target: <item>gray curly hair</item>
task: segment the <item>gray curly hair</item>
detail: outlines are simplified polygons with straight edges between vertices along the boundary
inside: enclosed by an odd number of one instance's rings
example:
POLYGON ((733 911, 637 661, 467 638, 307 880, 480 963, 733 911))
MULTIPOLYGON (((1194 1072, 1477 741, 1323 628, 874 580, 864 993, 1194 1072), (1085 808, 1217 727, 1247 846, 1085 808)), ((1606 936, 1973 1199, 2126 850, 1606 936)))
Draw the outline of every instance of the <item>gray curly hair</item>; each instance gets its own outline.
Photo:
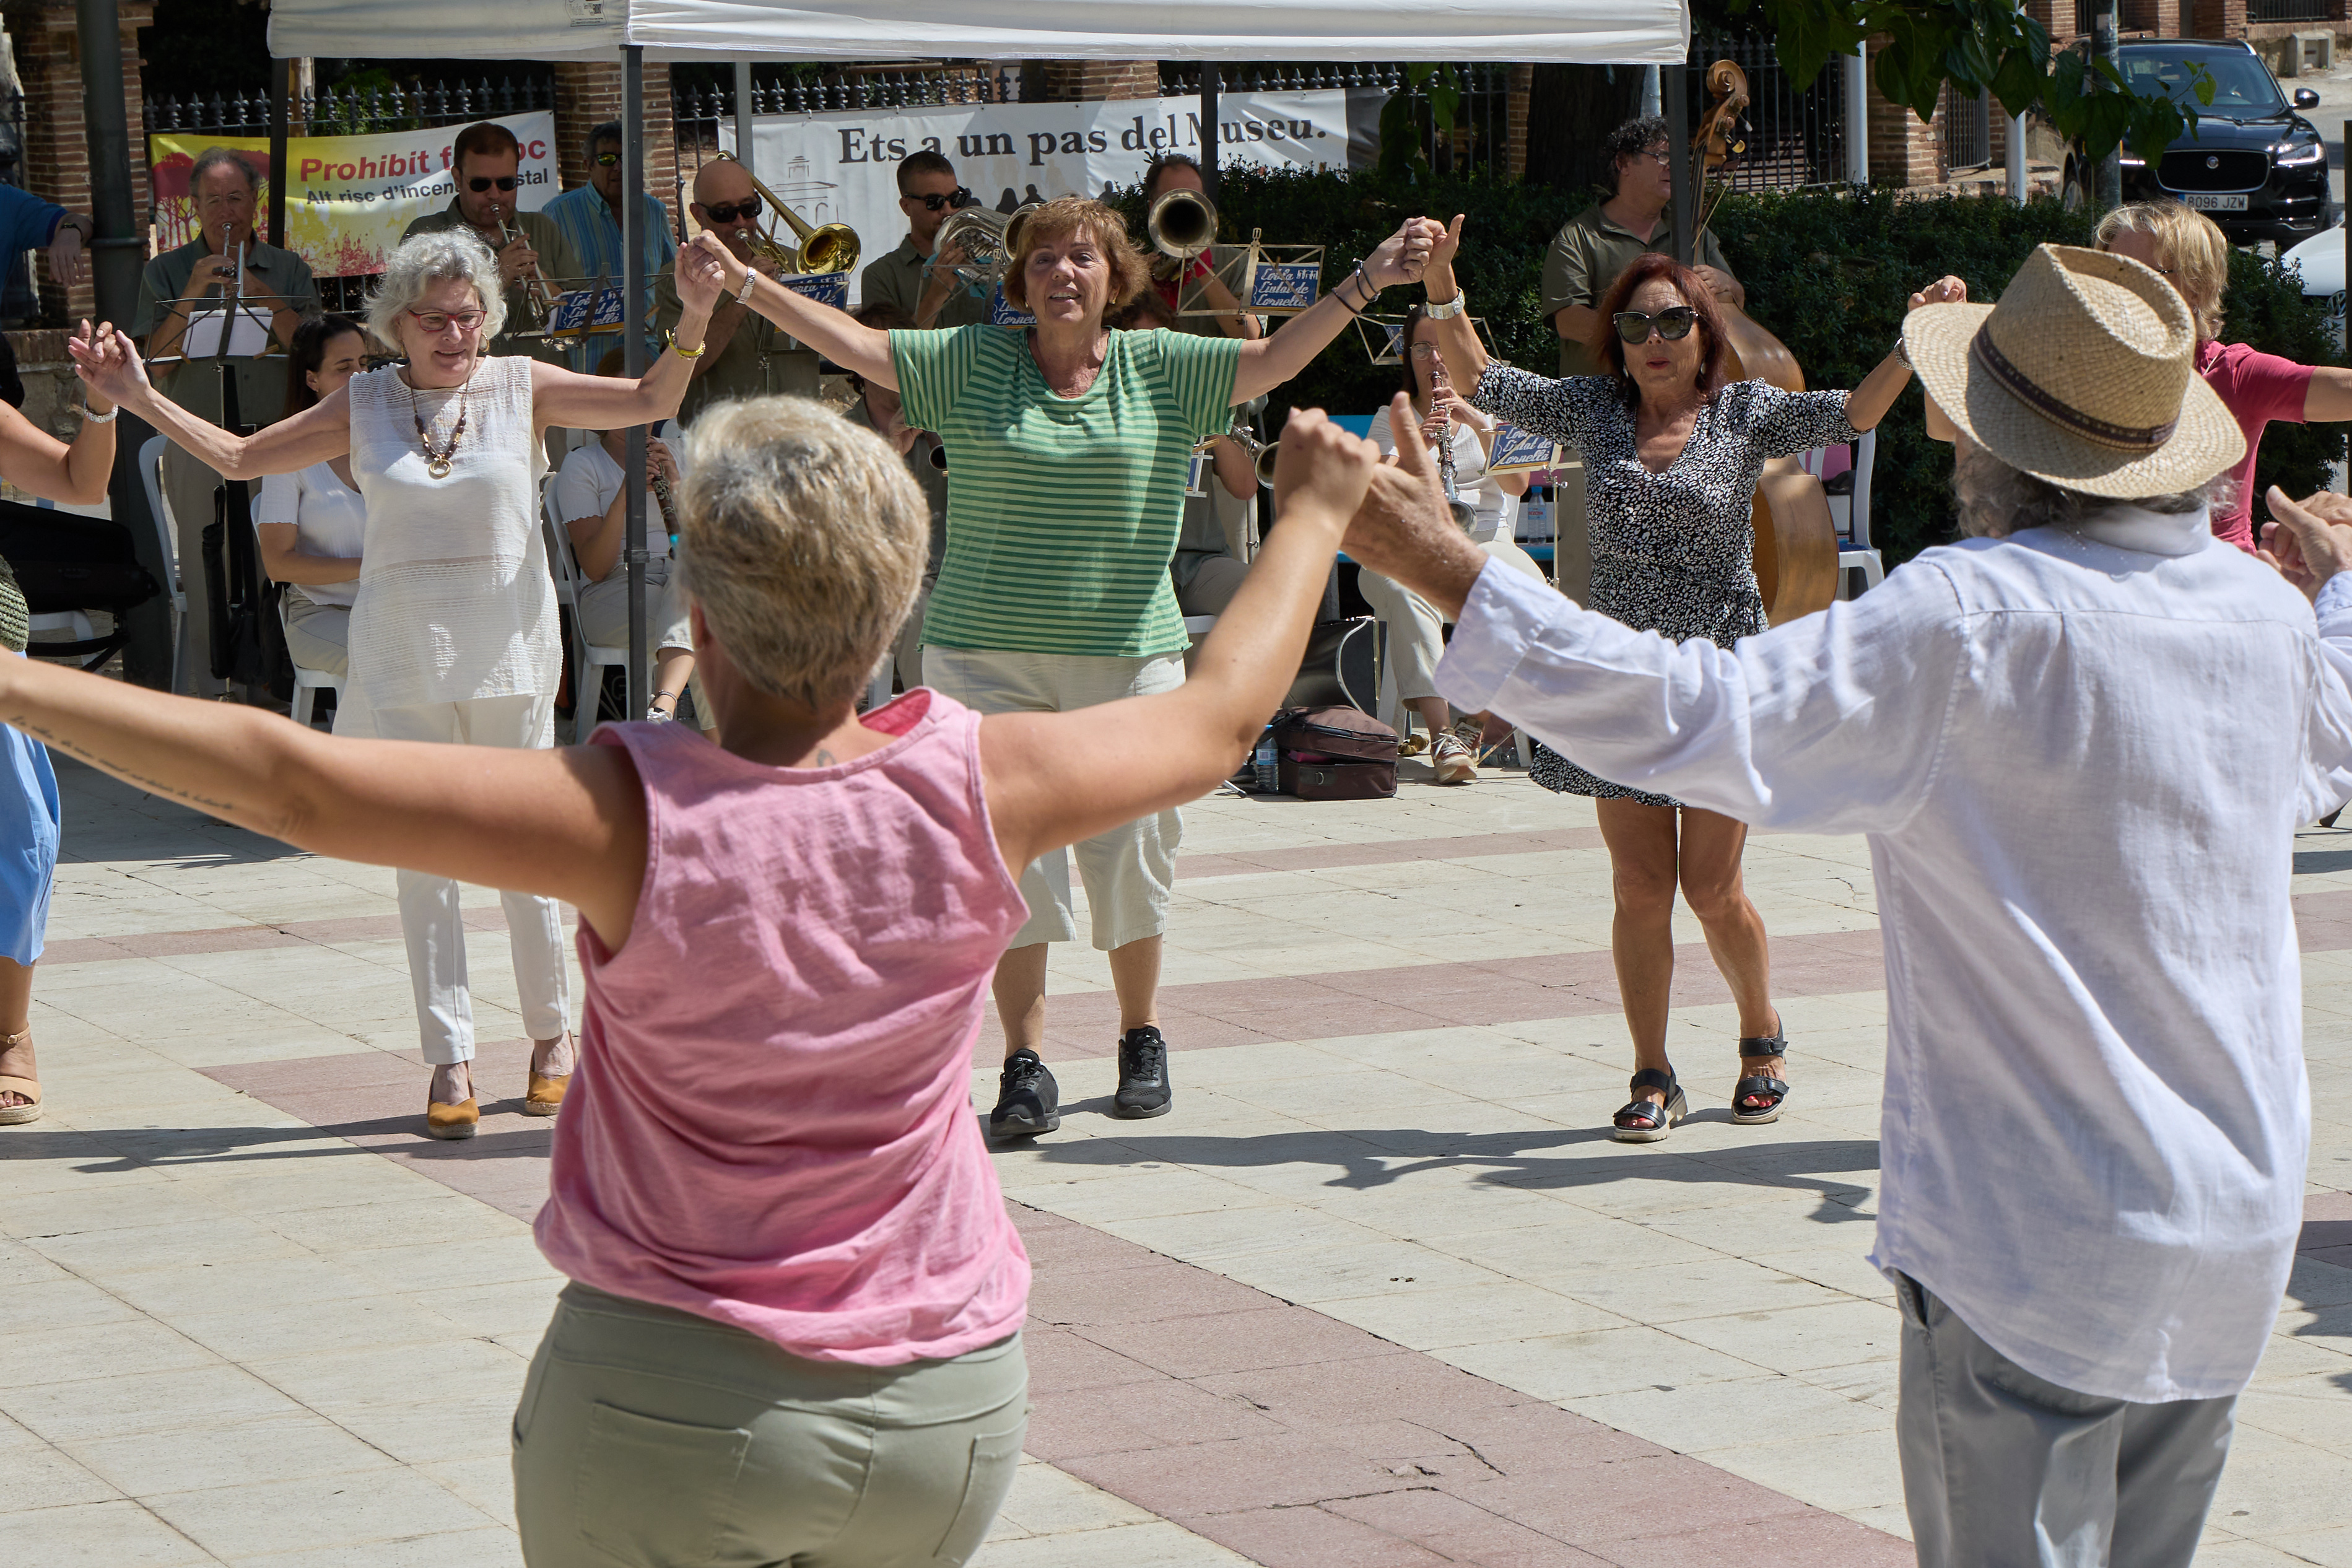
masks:
POLYGON ((416 305, 432 284, 453 280, 469 281, 487 316, 479 337, 486 342, 503 329, 507 310, 497 262, 487 246, 467 230, 453 228, 416 234, 405 240, 390 255, 377 285, 369 296, 364 321, 370 332, 394 352, 404 352, 394 327, 400 315, 416 305))
POLYGON ((2217 511, 2231 506, 2238 488, 2228 471, 2201 485, 2180 492, 2120 500, 2072 490, 2018 470, 1963 435, 1956 445, 1953 486, 1958 505, 1959 530, 1967 537, 2001 538, 2036 528, 2074 529, 2120 505, 2159 514, 2183 515, 2209 507, 2217 511))

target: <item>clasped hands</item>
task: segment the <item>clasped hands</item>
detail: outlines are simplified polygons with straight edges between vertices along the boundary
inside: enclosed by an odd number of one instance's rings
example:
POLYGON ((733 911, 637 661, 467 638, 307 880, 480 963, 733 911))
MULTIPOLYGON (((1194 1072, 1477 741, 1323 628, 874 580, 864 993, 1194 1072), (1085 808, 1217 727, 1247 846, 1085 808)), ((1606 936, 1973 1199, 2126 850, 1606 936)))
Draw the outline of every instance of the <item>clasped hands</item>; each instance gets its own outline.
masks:
POLYGON ((2291 500, 2278 486, 2272 486, 2265 496, 2265 503, 2274 521, 2262 525, 2260 558, 2274 567, 2309 598, 2315 600, 2325 583, 2338 573, 2352 569, 2352 498, 2328 491, 2316 492, 2299 502, 2291 500))

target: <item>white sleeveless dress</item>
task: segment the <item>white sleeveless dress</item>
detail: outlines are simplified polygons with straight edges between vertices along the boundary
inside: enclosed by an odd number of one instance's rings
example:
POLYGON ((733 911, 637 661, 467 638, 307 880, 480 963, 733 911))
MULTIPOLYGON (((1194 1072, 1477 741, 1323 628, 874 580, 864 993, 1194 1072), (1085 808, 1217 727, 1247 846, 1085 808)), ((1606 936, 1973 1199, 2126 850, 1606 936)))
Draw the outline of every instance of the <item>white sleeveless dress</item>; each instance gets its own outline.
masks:
POLYGON ((362 374, 350 381, 352 474, 367 504, 362 574, 350 621, 350 678, 371 708, 415 707, 499 697, 555 695, 561 678, 557 603, 538 521, 539 481, 546 468, 531 415, 530 361, 520 357, 484 358, 464 389, 411 392, 394 366, 362 374), (415 427, 419 416, 437 444, 446 441, 462 395, 467 421, 446 478, 432 478, 415 427))

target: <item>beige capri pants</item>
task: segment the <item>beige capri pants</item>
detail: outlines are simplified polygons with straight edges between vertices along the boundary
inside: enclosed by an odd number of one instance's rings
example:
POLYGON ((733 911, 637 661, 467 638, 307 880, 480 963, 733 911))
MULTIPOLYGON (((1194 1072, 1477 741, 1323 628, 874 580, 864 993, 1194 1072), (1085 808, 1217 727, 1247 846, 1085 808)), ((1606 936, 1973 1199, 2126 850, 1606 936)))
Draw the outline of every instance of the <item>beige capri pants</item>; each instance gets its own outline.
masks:
POLYGON ((792 1563, 796 1568, 936 1568, 964 1563, 981 1546, 1018 1468, 1028 1405, 1025 1362, 1019 1334, 958 1357, 880 1367, 803 1359, 740 1329, 572 1283, 566 1288, 530 1369, 511 1431, 516 1517, 524 1560, 533 1568, 601 1568, 717 1563, 792 1563))
MULTIPOLYGON (((1031 914, 1008 948, 1076 940, 1068 859, 1074 852, 1090 908, 1093 947, 1108 952, 1164 932, 1181 830, 1181 814, 1173 808, 1131 822, 1041 858, 1024 871, 1019 885, 1031 914)), ((1170 692, 1184 684, 1182 656, 1097 657, 929 647, 923 648, 925 684, 982 713, 1068 711, 1129 697, 1170 692)))
POLYGON ((299 585, 289 584, 282 586, 281 598, 289 658, 299 668, 347 678, 350 606, 320 603, 311 599, 299 585))
MULTIPOLYGON (((1397 699, 1406 702, 1439 695, 1434 685, 1434 672, 1444 652, 1443 617, 1435 607, 1420 595, 1367 569, 1360 573, 1359 588, 1387 629, 1385 655, 1394 671, 1397 699)), ((1478 543, 1487 555, 1535 579, 1543 580, 1539 566, 1512 541, 1498 534, 1478 543)))

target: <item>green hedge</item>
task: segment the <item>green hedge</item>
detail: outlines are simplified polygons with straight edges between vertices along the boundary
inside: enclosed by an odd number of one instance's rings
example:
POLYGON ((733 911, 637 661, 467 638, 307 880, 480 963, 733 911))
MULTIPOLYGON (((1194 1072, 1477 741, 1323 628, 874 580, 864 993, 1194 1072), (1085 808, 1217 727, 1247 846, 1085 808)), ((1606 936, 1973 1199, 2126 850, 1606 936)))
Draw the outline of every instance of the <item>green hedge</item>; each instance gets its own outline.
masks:
MULTIPOLYGON (((1901 199, 1892 191, 1808 192, 1726 198, 1713 225, 1748 295, 1750 313, 1789 345, 1813 387, 1853 386, 1879 361, 1898 335, 1908 293, 1948 271, 1965 279, 1973 300, 1992 300, 2037 243, 2087 244, 2093 220, 2045 198, 2021 206, 1994 196, 1901 199)), ((1557 366, 1556 338, 1538 315, 1541 265, 1552 235, 1591 197, 1528 184, 1442 180, 1417 184, 1369 174, 1300 174, 1237 170, 1223 174, 1219 205, 1225 239, 1243 240, 1256 226, 1269 242, 1325 244, 1327 287, 1411 214, 1468 215, 1461 271, 1472 302, 1507 360, 1549 374, 1557 366)), ((1916 392, 1907 393, 1881 427, 1873 490, 1874 539, 1893 563, 1953 536, 1949 448, 1926 438, 1916 392)), ((2344 363, 2328 338, 2324 315, 2277 262, 2235 251, 2224 336, 2305 363, 2344 363)), ((1372 365, 1350 331, 1274 400, 1275 428, 1287 402, 1357 413, 1381 406, 1399 384, 1399 367, 1372 365)), ((2264 441, 2254 483, 2304 493, 2325 485, 2326 463, 2344 455, 2342 426, 2273 426, 2264 441)), ((1419 292, 1393 289, 1381 311, 1399 314, 1419 292)), ((1129 192, 1127 204, 1140 230, 1140 202, 1129 192)))

